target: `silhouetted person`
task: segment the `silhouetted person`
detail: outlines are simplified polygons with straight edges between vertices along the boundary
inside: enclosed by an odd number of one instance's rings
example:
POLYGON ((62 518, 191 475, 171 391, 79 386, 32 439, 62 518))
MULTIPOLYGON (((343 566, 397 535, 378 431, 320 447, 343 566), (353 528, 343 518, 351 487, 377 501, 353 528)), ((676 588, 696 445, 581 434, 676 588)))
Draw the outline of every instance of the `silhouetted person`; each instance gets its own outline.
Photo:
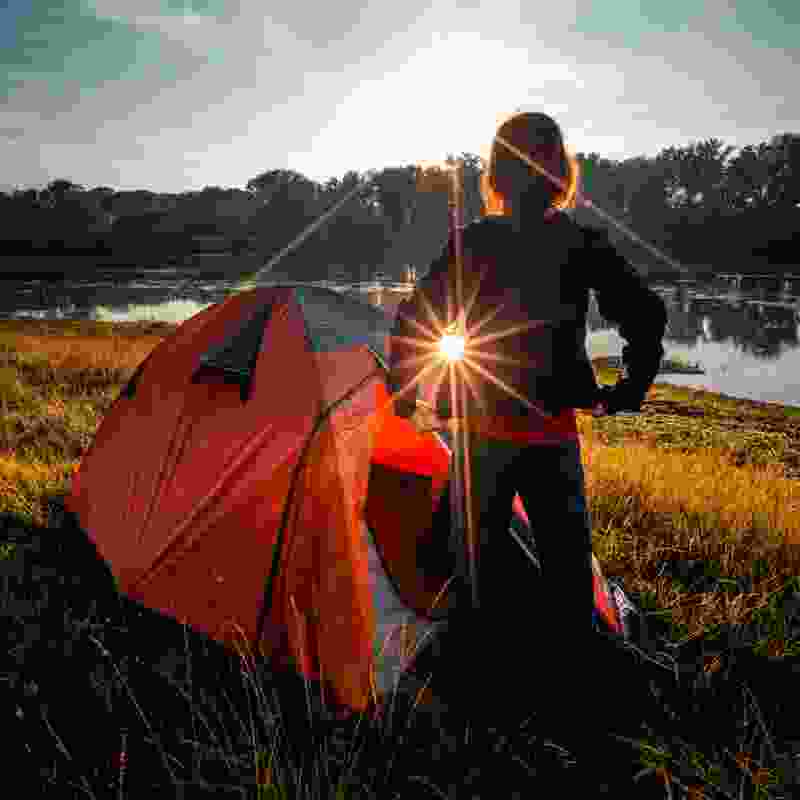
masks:
MULTIPOLYGON (((401 304, 392 334, 392 382, 396 414, 412 418, 419 428, 436 422, 435 415, 417 406, 417 388, 408 388, 428 363, 445 328, 463 311, 466 317, 466 355, 455 372, 466 384, 466 404, 460 413, 476 542, 473 560, 461 531, 454 531, 453 550, 457 562, 458 608, 448 624, 451 654, 462 667, 442 680, 446 690, 462 680, 461 700, 493 717, 550 702, 544 731, 571 747, 588 775, 599 735, 608 723, 595 700, 608 689, 591 681, 597 665, 590 654, 597 644, 592 625, 591 519, 587 508, 575 408, 593 409, 596 415, 639 409, 660 366, 667 315, 665 305, 610 243, 605 232, 577 225, 565 211, 576 203, 577 162, 567 155, 559 126, 545 114, 518 113, 498 127, 482 188, 487 215, 460 230, 464 254, 459 267, 454 230, 446 247, 408 301, 401 304), (598 387, 585 347, 589 288, 595 290, 601 316, 619 325, 627 375, 613 387, 598 387), (531 520, 543 573, 539 582, 523 551, 509 534, 514 493, 519 492, 531 520), (507 144, 543 170, 533 167, 507 144), (463 293, 458 294, 460 268, 463 293), (530 593, 537 584, 541 595, 530 593)), ((435 399, 436 414, 442 421, 453 417, 450 380, 446 374, 435 399)))

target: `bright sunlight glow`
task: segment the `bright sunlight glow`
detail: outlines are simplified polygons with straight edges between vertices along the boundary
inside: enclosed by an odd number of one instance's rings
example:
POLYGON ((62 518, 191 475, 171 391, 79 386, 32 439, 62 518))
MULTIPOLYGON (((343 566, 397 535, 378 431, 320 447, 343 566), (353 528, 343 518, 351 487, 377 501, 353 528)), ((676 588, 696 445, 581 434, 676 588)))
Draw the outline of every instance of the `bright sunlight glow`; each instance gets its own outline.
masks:
POLYGON ((465 349, 465 340, 463 336, 447 334, 440 339, 439 346, 439 351, 448 361, 453 362, 458 361, 463 357, 465 349))

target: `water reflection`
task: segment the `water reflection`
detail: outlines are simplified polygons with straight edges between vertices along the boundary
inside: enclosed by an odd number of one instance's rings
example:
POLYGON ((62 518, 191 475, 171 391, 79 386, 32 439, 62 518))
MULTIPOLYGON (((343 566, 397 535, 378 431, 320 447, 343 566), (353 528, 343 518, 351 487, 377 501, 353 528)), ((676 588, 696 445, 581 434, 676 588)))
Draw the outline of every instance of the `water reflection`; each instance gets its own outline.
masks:
MULTIPOLYGON (((699 362, 706 371, 706 375, 663 374, 658 377, 676 385, 709 389, 733 396, 800 406, 800 386, 793 377, 800 372, 800 298, 785 291, 777 292, 731 290, 721 286, 704 286, 683 282, 673 285, 654 285, 654 290, 664 298, 668 311, 668 325, 664 342, 667 358, 680 357, 692 363, 699 362)), ((208 276, 178 280, 175 273, 159 274, 148 273, 122 282, 101 275, 90 281, 67 283, 43 289, 34 282, 4 282, 0 298, 0 317, 26 317, 44 319, 79 319, 117 321, 154 319, 177 323, 224 299, 236 285, 232 280, 212 280, 208 276)), ((587 346, 590 356, 620 355, 626 341, 601 317, 593 296, 587 316, 587 346)), ((392 316, 407 293, 374 285, 329 284, 325 285, 364 299, 392 316)))
POLYGON ((669 297, 665 296, 669 317, 667 335, 669 341, 690 348, 696 348, 699 343, 728 343, 731 348, 746 354, 758 354, 761 358, 773 359, 797 347, 800 340, 800 305, 797 297, 775 295, 769 300, 739 294, 734 298, 725 295, 691 291, 683 286, 669 297))
POLYGON ((179 323, 193 316, 213 304, 211 303, 201 303, 196 301, 175 299, 156 304, 138 304, 134 306, 130 305, 123 309, 99 306, 94 309, 92 318, 100 321, 119 322, 134 320, 153 320, 179 323))

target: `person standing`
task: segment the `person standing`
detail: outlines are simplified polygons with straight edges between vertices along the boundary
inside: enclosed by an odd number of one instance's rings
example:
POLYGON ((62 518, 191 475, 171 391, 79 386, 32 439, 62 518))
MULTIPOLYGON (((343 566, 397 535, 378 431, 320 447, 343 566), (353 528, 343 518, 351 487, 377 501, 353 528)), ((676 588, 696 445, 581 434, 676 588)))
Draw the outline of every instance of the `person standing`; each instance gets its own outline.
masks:
MULTIPOLYGON (((579 167, 566 151, 560 126, 546 114, 521 111, 498 127, 481 187, 486 215, 453 231, 444 250, 399 309, 391 334, 390 379, 395 414, 410 419, 420 430, 455 424, 466 463, 466 491, 472 536, 454 530, 452 548, 456 561, 457 606, 448 624, 465 670, 472 663, 482 685, 473 684, 472 700, 482 694, 495 708, 505 705, 496 693, 515 670, 519 680, 537 684, 528 668, 535 666, 540 694, 590 703, 589 693, 576 686, 586 678, 574 666, 584 663, 594 641, 592 623, 591 518, 587 507, 575 408, 592 409, 594 416, 640 410, 661 363, 667 317, 665 304, 610 242, 604 231, 575 223, 567 211, 575 206, 579 167), (617 325, 627 343, 622 352, 626 373, 613 387, 599 387, 585 348, 589 289, 594 289, 601 316, 617 325), (541 568, 541 597, 558 598, 557 614, 525 593, 538 580, 524 553, 509 534, 513 496, 519 492, 533 527, 541 568), (454 370, 436 376, 436 343, 461 313, 466 323, 465 355, 454 370), (434 401, 431 407, 419 400, 418 374, 433 364, 434 401), (453 409, 453 376, 465 386, 463 407, 453 409), (535 625, 535 641, 520 649, 519 638, 535 625)), ((574 727, 563 723, 574 718, 552 702, 548 722, 570 737, 574 727)), ((576 751, 591 751, 589 728, 581 724, 584 736, 573 737, 576 751)))

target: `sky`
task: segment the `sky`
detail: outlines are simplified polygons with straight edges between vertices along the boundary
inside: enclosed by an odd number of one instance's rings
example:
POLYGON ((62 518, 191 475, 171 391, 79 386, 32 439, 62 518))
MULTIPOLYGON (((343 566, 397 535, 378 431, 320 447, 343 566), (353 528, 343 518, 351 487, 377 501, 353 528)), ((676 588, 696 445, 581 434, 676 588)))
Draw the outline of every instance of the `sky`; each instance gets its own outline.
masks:
POLYGON ((715 137, 737 148, 800 129, 800 105, 795 101, 800 63, 800 4, 795 0, 565 0, 550 4, 520 0, 373 1, 365 0, 266 2, 255 0, 2 0, 0 7, 0 189, 40 187, 59 177, 84 185, 178 193, 213 186, 244 188, 249 179, 271 169, 292 169, 316 180, 391 166, 441 163, 448 153, 472 152, 486 157, 497 124, 516 109, 545 111, 561 123, 569 149, 616 159, 657 154, 662 148, 715 137))

